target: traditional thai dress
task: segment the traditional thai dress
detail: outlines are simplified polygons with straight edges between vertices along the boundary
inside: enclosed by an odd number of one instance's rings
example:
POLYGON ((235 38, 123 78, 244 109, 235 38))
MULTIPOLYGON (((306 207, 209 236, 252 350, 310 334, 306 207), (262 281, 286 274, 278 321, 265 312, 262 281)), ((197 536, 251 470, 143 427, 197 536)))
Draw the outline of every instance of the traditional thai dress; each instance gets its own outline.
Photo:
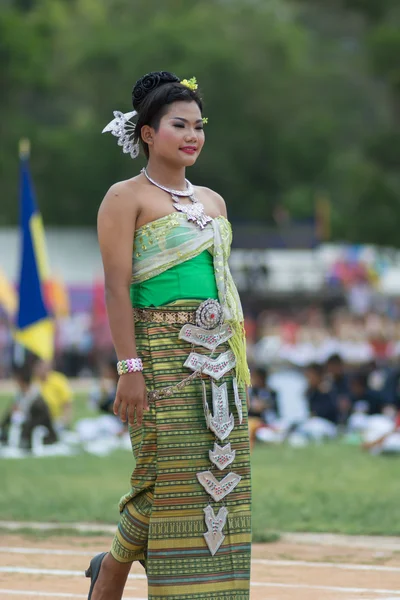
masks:
POLYGON ((112 555, 120 562, 141 561, 147 572, 149 600, 249 600, 251 529, 250 504, 251 499, 249 447, 245 385, 248 379, 241 305, 228 265, 232 233, 229 223, 224 217, 215 218, 203 229, 188 221, 185 215, 177 212, 145 225, 135 232, 131 294, 135 323, 135 332, 138 354, 142 359, 150 406, 142 425, 131 428, 131 436, 136 465, 131 480, 131 490, 120 501, 121 520, 111 550, 112 555))

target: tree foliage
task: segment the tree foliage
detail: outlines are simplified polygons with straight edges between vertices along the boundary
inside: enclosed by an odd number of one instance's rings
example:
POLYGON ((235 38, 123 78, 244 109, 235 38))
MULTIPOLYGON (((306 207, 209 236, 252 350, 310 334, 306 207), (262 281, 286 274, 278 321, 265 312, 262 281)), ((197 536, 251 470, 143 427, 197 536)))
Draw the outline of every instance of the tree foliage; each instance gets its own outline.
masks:
POLYGON ((148 0, 10 0, 0 8, 0 67, 2 130, 0 150, 0 224, 14 223, 17 219, 18 139, 28 136, 32 142, 32 167, 39 200, 46 223, 94 226, 98 204, 112 182, 136 174, 140 165, 123 156, 110 137, 99 135, 103 127, 112 117, 112 109, 130 110, 130 93, 134 81, 148 70, 169 69, 184 77, 197 76, 205 98, 205 113, 209 119, 206 150, 190 174, 191 181, 217 189, 226 198, 231 219, 270 222, 277 206, 285 207, 295 219, 313 216, 315 198, 322 193, 332 200, 334 238, 399 245, 395 217, 400 208, 399 152, 400 146, 400 13, 394 0, 295 0, 190 0, 165 0, 161 3, 148 0))

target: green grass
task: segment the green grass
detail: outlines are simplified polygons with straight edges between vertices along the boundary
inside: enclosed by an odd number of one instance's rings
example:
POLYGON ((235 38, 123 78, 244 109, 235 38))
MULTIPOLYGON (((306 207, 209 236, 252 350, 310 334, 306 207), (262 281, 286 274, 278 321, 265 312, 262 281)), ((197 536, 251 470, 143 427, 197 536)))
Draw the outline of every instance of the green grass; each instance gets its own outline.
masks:
MULTIPOLYGON (((358 447, 331 443, 303 448, 256 446, 252 457, 253 495, 253 526, 256 541, 272 540, 278 531, 331 532, 353 534, 400 535, 400 512, 398 470, 399 466, 398 457, 374 457, 362 452, 358 447)), ((117 504, 120 496, 128 491, 130 474, 134 466, 133 457, 127 452, 118 451, 108 457, 100 458, 93 456, 33 458, 1 461, 0 512, 2 520, 37 521, 54 521, 62 525, 75 521, 86 521, 102 523, 116 523, 118 519, 117 504)), ((87 410, 82 397, 77 400, 78 413, 83 417, 87 410)))
MULTIPOLYGON (((87 417, 95 416, 95 412, 88 404, 87 398, 87 394, 81 393, 77 393, 74 398, 74 421, 87 417)), ((12 394, 0 394, 0 419, 7 409, 11 406, 13 398, 12 394)))
POLYGON ((303 448, 277 447, 270 448, 258 447, 252 458, 254 531, 265 529, 283 531, 316 532, 375 535, 400 535, 400 513, 398 472, 399 466, 399 457, 370 456, 357 447, 351 447, 338 444, 320 445, 303 448))

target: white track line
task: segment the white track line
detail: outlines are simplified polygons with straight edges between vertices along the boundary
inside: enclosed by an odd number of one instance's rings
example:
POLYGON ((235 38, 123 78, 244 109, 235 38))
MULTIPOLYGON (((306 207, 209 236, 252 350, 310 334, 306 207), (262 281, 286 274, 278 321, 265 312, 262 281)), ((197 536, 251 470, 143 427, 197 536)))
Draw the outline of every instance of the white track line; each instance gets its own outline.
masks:
MULTIPOLYGON (((317 586, 302 584, 265 583, 257 582, 251 582, 252 587, 282 588, 289 589, 294 589, 317 590, 356 594, 362 593, 375 594, 394 594, 397 596, 380 600, 398 600, 400 595, 400 591, 379 589, 361 588, 338 587, 328 586, 317 586)), ((49 597, 72 598, 87 598, 87 595, 80 595, 65 593, 46 592, 19 590, 0 589, 1 594, 6 593, 12 595, 34 596, 49 597)), ((135 597, 136 598, 127 598, 124 600, 145 600, 147 599, 135 597)), ((81 576, 82 572, 78 572, 81 576)))
MULTIPOLYGON (((282 560, 258 559, 252 559, 252 564, 259 565, 282 567, 296 567, 300 566, 314 568, 335 568, 343 570, 350 570, 384 572, 400 573, 400 567, 363 564, 351 564, 323 562, 317 562, 282 560)), ((51 555, 74 556, 85 556, 92 557, 95 553, 90 551, 55 549, 25 548, 26 547, 0 547, 0 553, 11 554, 51 555)))
POLYGON ((334 568, 345 570, 376 571, 400 573, 400 567, 396 567, 364 564, 340 563, 317 562, 282 560, 256 559, 252 559, 252 564, 257 564, 269 566, 281 566, 285 567, 298 566, 311 567, 334 568))
POLYGON ((400 596, 400 591, 390 590, 384 589, 362 588, 337 587, 329 586, 323 586, 302 584, 294 583, 296 584, 273 583, 255 582, 251 582, 252 587, 284 588, 289 589, 301 589, 316 590, 337 592, 357 594, 361 593, 376 594, 395 594, 395 600, 397 600, 400 596))
MULTIPOLYGON (((325 586, 318 586, 302 584, 293 584, 257 582, 252 581, 250 586, 255 587, 281 588, 292 589, 301 589, 329 591, 348 593, 361 593, 388 594, 395 595, 398 599, 400 596, 400 591, 389 590, 385 589, 357 588, 325 586)), ((52 575, 72 577, 83 577, 83 571, 64 570, 56 569, 38 569, 30 568, 8 567, 0 567, 0 573, 9 573, 36 575, 52 575)), ((129 579, 138 580, 146 579, 146 575, 129 575, 129 579)))
POLYGON ((87 595, 74 594, 68 593, 42 592, 38 591, 14 590, 4 589, 0 589, 0 593, 9 595, 32 596, 49 597, 70 598, 87 598, 87 595))
POLYGON ((51 554, 67 556, 94 556, 94 552, 78 550, 52 549, 48 549, 17 547, 0 547, 0 553, 4 553, 8 554, 12 553, 19 554, 38 554, 36 555, 45 554, 51 554))
POLYGON ((29 529, 43 531, 60 530, 67 530, 83 532, 93 532, 103 534, 115 534, 118 522, 114 525, 99 524, 91 523, 69 523, 57 522, 59 523, 34 522, 0 521, 0 528, 12 531, 20 529, 29 529))
MULTIPOLYGON (((45 597, 58 598, 82 598, 87 599, 87 594, 83 595, 79 594, 50 592, 36 591, 17 590, 9 589, 0 589, 0 594, 5 594, 10 595, 21 596, 26 597, 27 596, 43 598, 45 597)), ((123 600, 147 600, 146 598, 140 597, 128 597, 123 600)))
POLYGON ((348 548, 366 548, 383 551, 400 551, 400 536, 365 536, 355 535, 308 533, 281 533, 280 542, 286 542, 298 544, 318 545, 327 546, 342 546, 348 548))
MULTIPOLYGON (((388 551, 400 551, 400 536, 367 536, 320 533, 289 533, 281 532, 280 541, 298 544, 302 544, 338 546, 376 549, 388 551)), ((51 530, 56 529, 73 530, 83 532, 93 532, 107 534, 114 534, 118 524, 118 522, 113 525, 109 525, 102 523, 72 522, 42 522, 20 521, 8 521, 2 520, 0 523, 0 528, 11 530, 25 529, 40 530, 51 530)))
MULTIPOLYGON (((37 575, 61 576, 72 577, 83 577, 84 574, 84 570, 73 570, 51 569, 28 568, 16 567, 0 567, 0 573, 7 574, 37 575)), ((139 575, 131 574, 128 579, 141 580, 146 580, 146 575, 137 574, 139 575)))

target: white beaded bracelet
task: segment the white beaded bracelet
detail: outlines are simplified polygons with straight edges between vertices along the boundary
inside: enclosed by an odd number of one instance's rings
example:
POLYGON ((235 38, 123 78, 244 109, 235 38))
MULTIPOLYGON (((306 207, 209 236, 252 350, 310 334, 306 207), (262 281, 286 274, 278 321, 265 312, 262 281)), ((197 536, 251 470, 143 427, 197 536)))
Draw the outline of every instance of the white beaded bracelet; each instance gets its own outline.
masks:
POLYGON ((117 369, 118 375, 121 375, 130 373, 143 371, 143 364, 141 358, 130 358, 132 359, 121 360, 117 362, 117 369))

